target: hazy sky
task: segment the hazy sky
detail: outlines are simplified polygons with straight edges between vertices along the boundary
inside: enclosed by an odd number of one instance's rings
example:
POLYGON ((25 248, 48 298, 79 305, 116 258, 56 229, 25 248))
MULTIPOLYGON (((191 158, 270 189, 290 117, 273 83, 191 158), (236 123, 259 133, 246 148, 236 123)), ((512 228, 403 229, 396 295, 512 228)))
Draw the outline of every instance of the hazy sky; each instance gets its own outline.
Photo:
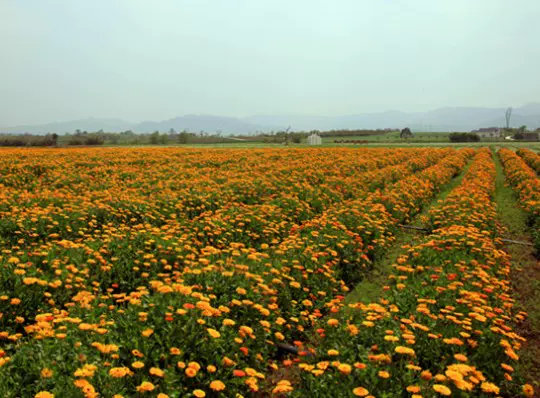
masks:
POLYGON ((540 99, 540 0, 131 0, 0 0, 0 125, 29 124, 89 117, 117 117, 133 121, 165 119, 191 113, 239 116, 254 114, 279 114, 340 115, 395 109, 408 111, 427 110, 444 106, 517 106, 540 99))

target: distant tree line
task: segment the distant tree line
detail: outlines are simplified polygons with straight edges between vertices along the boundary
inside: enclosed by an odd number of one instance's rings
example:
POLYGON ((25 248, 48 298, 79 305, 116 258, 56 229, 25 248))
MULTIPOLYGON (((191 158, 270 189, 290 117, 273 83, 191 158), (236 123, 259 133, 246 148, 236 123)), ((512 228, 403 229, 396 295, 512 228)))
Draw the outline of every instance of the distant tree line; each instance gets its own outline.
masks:
POLYGON ((49 147, 57 145, 58 138, 58 134, 49 134, 42 136, 34 135, 26 133, 28 134, 14 135, 4 135, 0 136, 0 146, 11 147, 49 147))
POLYGON ((452 142, 479 142, 480 138, 477 134, 473 133, 461 133, 455 132, 450 134, 449 135, 449 140, 452 142))
POLYGON ((392 132, 399 131, 399 129, 351 129, 353 130, 347 129, 337 129, 335 130, 321 131, 313 130, 308 133, 316 133, 322 137, 337 137, 358 136, 362 136, 383 135, 392 132))

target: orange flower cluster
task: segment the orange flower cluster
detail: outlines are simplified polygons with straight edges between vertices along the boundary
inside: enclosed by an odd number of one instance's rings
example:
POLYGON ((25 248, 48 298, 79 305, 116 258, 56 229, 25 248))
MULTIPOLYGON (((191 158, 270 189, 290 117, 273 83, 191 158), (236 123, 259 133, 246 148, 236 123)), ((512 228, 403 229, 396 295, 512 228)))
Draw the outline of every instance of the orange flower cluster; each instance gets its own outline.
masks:
MULTIPOLYGON (((389 396, 401 396, 405 390, 416 397, 446 395, 460 392, 476 396, 503 395, 516 395, 522 392, 521 379, 512 366, 519 358, 517 353, 524 339, 515 332, 512 325, 523 320, 526 314, 517 310, 511 297, 509 280, 510 264, 508 256, 498 246, 495 207, 492 198, 495 186, 495 167, 489 150, 481 150, 475 157, 459 186, 431 211, 430 220, 438 228, 421 243, 408 248, 394 265, 385 296, 377 303, 352 303, 343 310, 343 320, 331 327, 320 327, 318 349, 323 354, 330 347, 340 354, 330 358, 331 366, 322 368, 316 363, 305 362, 300 364, 302 371, 302 389, 325 396, 338 388, 348 388, 352 395, 367 396, 368 392, 383 392, 389 396), (344 377, 340 376, 339 367, 352 364, 353 372, 344 377)), ((522 391, 530 391, 531 387, 525 384, 522 391)))
POLYGON ((540 180, 532 168, 538 165, 537 159, 540 158, 531 151, 523 150, 518 151, 522 157, 518 156, 515 152, 505 148, 501 148, 498 153, 503 164, 506 178, 519 197, 520 204, 529 215, 529 223, 532 227, 531 229, 537 254, 540 256, 540 180))
MULTIPOLYGON (((344 316, 344 296, 355 283, 370 273, 373 262, 392 244, 399 224, 407 222, 431 201, 441 187, 459 173, 476 151, 468 149, 270 149, 252 150, 130 149, 96 149, 64 150, 4 150, 0 159, 0 292, 0 396, 158 396, 248 395, 262 390, 279 394, 301 394, 293 380, 276 379, 275 374, 288 374, 287 367, 299 367, 314 397, 337 385, 355 395, 368 396, 389 387, 405 368, 419 383, 405 387, 417 392, 436 385, 453 388, 448 379, 483 391, 501 387, 497 374, 469 362, 474 356, 462 347, 483 340, 469 330, 470 337, 443 330, 452 317, 470 327, 487 324, 500 328, 490 334, 508 333, 506 284, 482 262, 488 250, 495 250, 489 258, 504 274, 508 258, 494 249, 492 231, 486 234, 479 224, 491 228, 489 213, 468 218, 453 214, 464 223, 437 231, 435 241, 410 251, 396 269, 387 297, 378 303, 353 305, 351 320, 344 316), (430 376, 428 364, 437 362, 436 353, 416 346, 429 336, 452 354, 448 369, 430 376), (297 359, 280 361, 279 342, 294 344, 301 355, 297 359), (327 358, 311 364, 314 331, 327 358), (451 265, 468 272, 443 281, 441 270, 451 265), (466 247, 478 263, 458 258, 457 247, 466 247), (488 296, 486 288, 497 294, 497 306, 483 296, 488 296), (430 303, 441 296, 444 308, 430 303), (437 258, 446 251, 457 257, 437 258), (460 301, 451 295, 463 291, 460 301)), ((515 354, 519 338, 504 335, 499 350, 515 354)), ((474 161, 465 179, 485 180, 490 172, 476 166, 474 161)), ((477 198, 487 198, 480 187, 477 198)), ((474 188, 472 181, 462 193, 474 188)))
POLYGON ((531 150, 524 148, 519 148, 516 153, 527 163, 527 165, 540 174, 540 155, 539 155, 531 150))

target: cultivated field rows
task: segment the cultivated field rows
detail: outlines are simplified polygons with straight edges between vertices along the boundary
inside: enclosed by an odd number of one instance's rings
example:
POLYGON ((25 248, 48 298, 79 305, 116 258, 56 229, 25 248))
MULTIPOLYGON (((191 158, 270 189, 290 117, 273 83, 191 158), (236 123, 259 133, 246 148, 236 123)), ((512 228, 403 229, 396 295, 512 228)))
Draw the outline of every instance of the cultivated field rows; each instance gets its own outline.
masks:
POLYGON ((490 151, 483 149, 328 149, 298 150, 109 150, 3 151, 0 163, 0 315, 0 395, 7 397, 53 394, 60 397, 133 396, 226 396, 249 395, 334 396, 432 396, 459 391, 476 396, 520 394, 524 380, 511 372, 523 339, 513 329, 527 315, 515 310, 509 287, 510 259, 502 250, 493 197, 495 170, 490 151), (429 213, 428 222, 433 231, 421 244, 404 250, 393 270, 383 296, 375 303, 344 304, 345 294, 368 274, 392 243, 398 228, 431 204, 438 192, 471 162, 461 184, 429 213), (300 356, 284 356, 278 344, 296 345, 300 356))

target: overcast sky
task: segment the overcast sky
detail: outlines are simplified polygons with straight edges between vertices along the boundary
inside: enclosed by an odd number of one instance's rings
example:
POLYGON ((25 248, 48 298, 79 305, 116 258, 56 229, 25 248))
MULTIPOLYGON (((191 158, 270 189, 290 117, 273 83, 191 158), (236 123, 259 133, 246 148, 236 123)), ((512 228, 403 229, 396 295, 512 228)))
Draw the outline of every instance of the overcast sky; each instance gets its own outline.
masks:
POLYGON ((471 106, 502 107, 540 100, 540 0, 139 0, 0 0, 0 125, 29 124, 89 117, 114 117, 133 121, 166 119, 190 113, 235 116, 258 114, 342 115, 387 110, 421 111, 447 106, 471 106))

